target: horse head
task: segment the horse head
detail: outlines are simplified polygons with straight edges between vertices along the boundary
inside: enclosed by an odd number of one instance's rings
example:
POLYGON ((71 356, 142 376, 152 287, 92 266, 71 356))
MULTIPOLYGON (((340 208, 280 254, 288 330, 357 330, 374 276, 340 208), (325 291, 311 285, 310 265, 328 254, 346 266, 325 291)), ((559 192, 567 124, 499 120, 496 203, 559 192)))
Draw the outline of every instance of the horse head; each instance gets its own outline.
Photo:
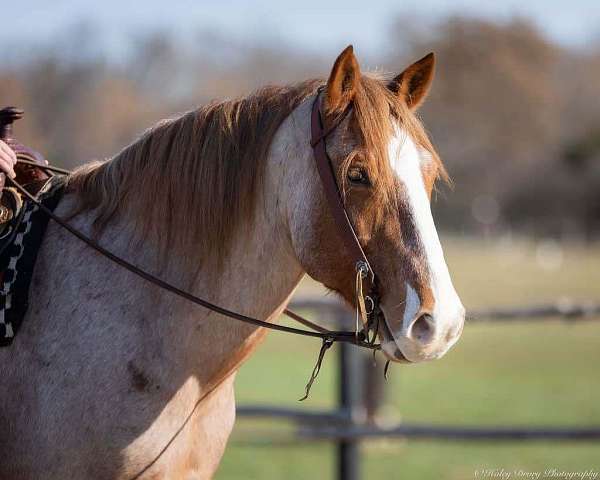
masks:
MULTIPOLYGON (((383 352, 391 360, 416 362, 442 357, 458 339, 463 329, 465 311, 451 281, 430 208, 431 194, 437 179, 447 177, 443 165, 415 114, 428 92, 434 73, 434 57, 431 53, 391 79, 362 74, 352 48, 348 47, 338 56, 319 101, 324 128, 336 126, 327 139, 327 149, 346 211, 362 248, 376 276, 383 321, 379 333, 383 352), (337 124, 341 114, 347 111, 347 115, 337 124)), ((301 162, 302 171, 292 168, 297 192, 289 210, 289 225, 293 246, 301 264, 311 277, 338 293, 350 304, 356 303, 355 263, 333 218, 310 152, 305 145, 304 156, 308 164, 301 162)))

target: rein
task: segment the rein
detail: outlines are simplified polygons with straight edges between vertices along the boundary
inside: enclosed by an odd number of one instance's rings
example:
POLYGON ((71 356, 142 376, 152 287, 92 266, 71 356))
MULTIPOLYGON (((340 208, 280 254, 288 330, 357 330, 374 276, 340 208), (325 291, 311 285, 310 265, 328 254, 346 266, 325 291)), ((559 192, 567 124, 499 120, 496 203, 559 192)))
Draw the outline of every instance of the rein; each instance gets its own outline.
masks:
MULTIPOLYGON (((67 231, 111 261, 141 278, 190 302, 227 317, 255 326, 297 335, 322 339, 322 344, 317 361, 306 386, 304 400, 308 397, 311 387, 319 372, 326 351, 336 342, 344 342, 375 351, 380 350, 380 345, 375 343, 378 329, 379 307, 375 275, 360 244, 343 203, 341 194, 337 184, 331 160, 327 153, 325 141, 326 137, 336 129, 348 113, 350 108, 337 118, 326 131, 323 127, 319 105, 320 89, 313 103, 311 118, 311 143, 318 172, 327 198, 328 204, 344 243, 351 255, 355 266, 356 276, 356 331, 328 330, 308 320, 288 309, 282 311, 285 315, 311 329, 309 330, 271 323, 233 311, 212 303, 179 288, 140 268, 103 247, 96 241, 75 228, 67 221, 56 214, 45 206, 19 183, 10 177, 6 177, 18 191, 22 195, 34 204, 46 215, 67 231), (359 319, 364 325, 359 329, 359 319)), ((41 165, 26 159, 18 159, 21 163, 29 165, 51 172, 68 175, 73 172, 48 165, 41 165)))

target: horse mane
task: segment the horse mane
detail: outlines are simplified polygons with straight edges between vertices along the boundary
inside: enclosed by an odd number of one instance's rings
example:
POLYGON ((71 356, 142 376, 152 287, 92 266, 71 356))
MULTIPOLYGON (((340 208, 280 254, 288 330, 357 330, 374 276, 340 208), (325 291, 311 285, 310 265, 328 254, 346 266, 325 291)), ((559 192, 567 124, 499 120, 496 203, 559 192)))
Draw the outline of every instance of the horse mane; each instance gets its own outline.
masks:
MULTIPOLYGON (((209 257, 220 262, 226 254, 237 227, 252 217, 264 172, 264 166, 272 140, 279 127, 291 112, 325 83, 321 80, 311 80, 284 87, 269 86, 243 98, 214 102, 174 118, 161 121, 111 159, 101 162, 94 162, 78 168, 69 178, 69 191, 78 195, 80 202, 74 215, 86 210, 95 211, 94 230, 98 234, 114 219, 129 212, 138 239, 145 240, 152 234, 157 238, 162 259, 187 256, 196 252, 199 260, 209 257)), ((380 178, 391 187, 393 183, 385 149, 391 129, 391 113, 402 121, 404 129, 421 145, 435 153, 418 120, 387 88, 381 78, 363 76, 354 103, 352 118, 362 136, 363 150, 371 152, 375 168, 382 173, 380 178)))

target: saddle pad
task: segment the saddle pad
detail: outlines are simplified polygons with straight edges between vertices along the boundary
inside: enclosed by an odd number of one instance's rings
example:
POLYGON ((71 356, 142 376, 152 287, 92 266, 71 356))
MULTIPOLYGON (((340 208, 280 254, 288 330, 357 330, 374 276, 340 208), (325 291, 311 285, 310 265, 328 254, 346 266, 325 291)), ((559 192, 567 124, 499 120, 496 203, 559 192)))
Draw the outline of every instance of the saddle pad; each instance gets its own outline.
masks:
MULTIPOLYGON (((12 225, 13 231, 10 235, 12 239, 5 245, 0 253, 0 347, 10 345, 18 331, 28 308, 28 300, 29 288, 38 252, 40 247, 50 218, 40 210, 38 206, 26 199, 22 211, 15 219, 12 225)), ((37 198, 47 209, 54 210, 61 199, 66 177, 58 176, 52 176, 39 192, 37 198)))

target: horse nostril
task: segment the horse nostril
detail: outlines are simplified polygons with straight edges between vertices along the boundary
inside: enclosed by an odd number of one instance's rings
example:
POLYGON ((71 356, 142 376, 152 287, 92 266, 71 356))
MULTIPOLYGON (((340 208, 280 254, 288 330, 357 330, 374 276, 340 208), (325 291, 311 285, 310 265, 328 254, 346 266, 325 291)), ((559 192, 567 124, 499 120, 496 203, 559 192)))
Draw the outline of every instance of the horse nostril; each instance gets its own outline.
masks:
POLYGON ((412 338, 420 343, 428 343, 432 339, 434 335, 434 331, 433 318, 430 314, 423 313, 414 321, 411 330, 410 334, 412 338))

